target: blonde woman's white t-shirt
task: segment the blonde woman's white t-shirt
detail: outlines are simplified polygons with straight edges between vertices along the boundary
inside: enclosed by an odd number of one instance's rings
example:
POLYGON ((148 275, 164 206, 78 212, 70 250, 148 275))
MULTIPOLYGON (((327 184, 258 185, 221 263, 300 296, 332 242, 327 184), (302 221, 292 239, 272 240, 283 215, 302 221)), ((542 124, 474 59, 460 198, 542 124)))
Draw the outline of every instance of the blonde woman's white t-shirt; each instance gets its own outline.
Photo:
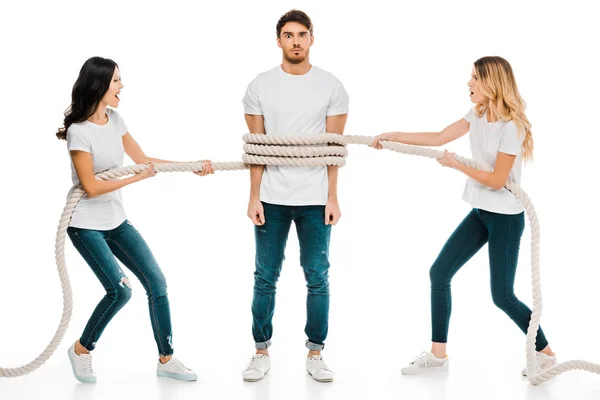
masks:
MULTIPOLYGON (((473 160, 487 164, 493 168, 495 165, 498 152, 515 155, 516 159, 509 175, 509 179, 520 185, 521 179, 524 134, 519 133, 514 121, 506 121, 488 122, 486 113, 481 117, 477 116, 475 110, 471 109, 463 118, 470 123, 469 138, 473 160)), ((519 214, 525 209, 512 193, 505 188, 496 190, 481 184, 469 178, 464 189, 463 200, 467 201, 472 207, 501 214, 519 214)))

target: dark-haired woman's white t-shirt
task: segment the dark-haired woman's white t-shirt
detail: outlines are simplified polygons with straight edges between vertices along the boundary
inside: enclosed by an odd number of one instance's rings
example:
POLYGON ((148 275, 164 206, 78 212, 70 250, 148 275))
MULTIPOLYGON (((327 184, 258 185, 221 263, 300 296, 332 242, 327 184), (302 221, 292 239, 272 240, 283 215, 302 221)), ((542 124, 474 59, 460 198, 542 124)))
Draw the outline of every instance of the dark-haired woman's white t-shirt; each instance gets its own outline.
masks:
MULTIPOLYGON (((123 120, 116 111, 107 108, 106 113, 109 121, 104 125, 98 125, 88 121, 73 124, 68 128, 66 137, 68 150, 84 151, 92 155, 94 174, 111 169, 123 166, 124 152, 122 137, 128 132, 123 120)), ((92 198, 84 195, 75 208, 69 226, 86 229, 103 230, 110 230, 116 228, 125 221, 126 217, 123 206, 121 190, 117 190, 112 192, 92 198)), ((74 185, 69 192, 69 197, 80 182, 71 158, 72 180, 74 185)))
MULTIPOLYGON (((524 135, 519 133, 514 121, 506 121, 488 122, 486 113, 481 117, 477 116, 475 110, 471 109, 464 117, 470 124, 469 137, 473 160, 489 165, 494 168, 498 152, 517 156, 508 178, 519 185, 521 180, 522 159, 524 135)), ((468 178, 462 198, 473 207, 501 214, 520 214, 524 209, 522 205, 511 192, 504 188, 496 190, 468 178)))

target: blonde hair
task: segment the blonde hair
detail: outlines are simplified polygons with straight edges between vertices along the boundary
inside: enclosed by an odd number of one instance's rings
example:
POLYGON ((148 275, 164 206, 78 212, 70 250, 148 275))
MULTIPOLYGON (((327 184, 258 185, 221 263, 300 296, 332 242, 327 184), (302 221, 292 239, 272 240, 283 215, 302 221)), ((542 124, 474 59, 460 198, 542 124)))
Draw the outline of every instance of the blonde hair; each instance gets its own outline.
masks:
POLYGON ((533 140, 531 130, 531 124, 527 118, 525 112, 526 104, 519 93, 511 66, 504 58, 497 56, 491 56, 478 59, 474 64, 475 70, 482 94, 489 99, 488 104, 477 104, 475 109, 480 118, 489 109, 492 116, 496 116, 499 120, 508 121, 513 121, 516 125, 519 132, 525 136, 523 147, 523 159, 528 160, 533 159, 533 140))

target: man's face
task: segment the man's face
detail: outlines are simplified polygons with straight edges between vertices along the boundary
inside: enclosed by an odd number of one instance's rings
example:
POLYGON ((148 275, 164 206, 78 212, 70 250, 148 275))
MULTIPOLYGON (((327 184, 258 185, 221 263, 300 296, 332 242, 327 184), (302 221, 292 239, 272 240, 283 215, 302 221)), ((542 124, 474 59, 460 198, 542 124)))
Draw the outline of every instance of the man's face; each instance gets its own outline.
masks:
POLYGON ((288 22, 282 27, 280 37, 277 39, 278 45, 282 50, 285 59, 292 64, 299 64, 308 59, 310 47, 313 44, 314 38, 305 26, 296 22, 288 22))

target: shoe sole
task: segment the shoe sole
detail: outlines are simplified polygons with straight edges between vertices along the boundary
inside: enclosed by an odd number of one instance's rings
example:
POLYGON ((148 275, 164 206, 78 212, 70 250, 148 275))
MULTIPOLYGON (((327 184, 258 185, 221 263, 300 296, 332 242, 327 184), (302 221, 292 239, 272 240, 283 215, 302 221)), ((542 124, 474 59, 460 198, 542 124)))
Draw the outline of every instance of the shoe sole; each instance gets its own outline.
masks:
POLYGON ((449 367, 435 367, 431 368, 421 368, 413 370, 406 371, 402 371, 400 372, 404 375, 417 375, 429 373, 434 373, 447 372, 449 371, 449 367))
POLYGON ((78 376, 76 372, 75 365, 75 361, 73 358, 72 349, 70 346, 68 350, 68 355, 74 376, 79 382, 87 384, 96 383, 96 378, 87 378, 78 376))
POLYGON ((252 378, 244 378, 243 376, 243 381, 248 382, 257 382, 261 380, 267 375, 270 370, 267 370, 262 377, 254 379, 252 378))
POLYGON ((319 379, 314 377, 307 369, 307 372, 315 381, 325 383, 333 382, 334 378, 319 379))
POLYGON ((157 371, 157 376, 160 377, 170 378, 175 380, 182 381, 190 382, 197 381, 197 375, 187 376, 170 373, 169 372, 157 371))

